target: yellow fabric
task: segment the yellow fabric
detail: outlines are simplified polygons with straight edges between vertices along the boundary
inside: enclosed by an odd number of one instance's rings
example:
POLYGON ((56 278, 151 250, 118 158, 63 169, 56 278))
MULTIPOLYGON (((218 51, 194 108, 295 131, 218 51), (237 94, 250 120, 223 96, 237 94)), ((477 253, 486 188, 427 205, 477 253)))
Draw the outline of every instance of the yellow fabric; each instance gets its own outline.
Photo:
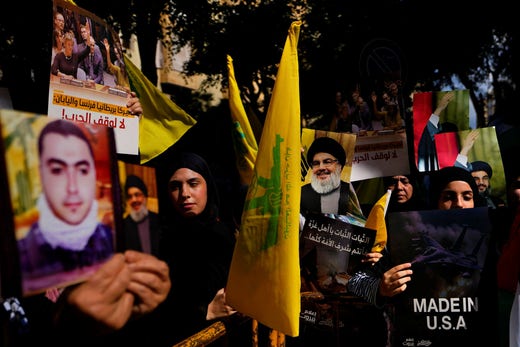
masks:
POLYGON ((129 58, 125 56, 125 62, 130 82, 132 86, 132 90, 136 92, 143 109, 143 114, 139 126, 139 140, 140 162, 143 164, 158 156, 175 143, 196 123, 196 120, 189 115, 172 101, 167 95, 163 93, 143 75, 141 71, 133 64, 129 58))
MULTIPOLYGON (((108 56, 107 59, 107 67, 109 71, 113 76, 114 74, 115 80, 117 85, 123 87, 130 87, 127 82, 122 70, 121 67, 114 65, 109 58, 108 56)), ((106 54, 109 55, 109 53, 106 54)))
MULTIPOLYGON (((138 68, 132 63, 131 59, 124 55, 125 64, 129 79, 132 86, 131 90, 136 92, 143 109, 143 114, 139 124, 139 142, 140 162, 143 164, 158 156, 175 143, 196 123, 196 120, 190 116, 146 78, 138 68)), ((76 5, 73 0, 64 0, 67 2, 76 5)))
POLYGON ((386 245, 387 241, 387 231, 385 217, 391 194, 392 190, 388 190, 376 203, 376 204, 372 207, 364 227, 376 230, 376 236, 373 248, 372 249, 373 252, 379 252, 383 250, 386 245))
POLYGON ((245 203, 240 230, 234 252, 226 290, 226 298, 229 304, 240 312, 285 335, 299 336, 300 291, 299 242, 299 211, 301 191, 300 176, 300 107, 297 45, 301 22, 297 21, 291 24, 280 63, 274 88, 260 142, 253 178, 249 187, 245 203))
POLYGON ((240 97, 240 92, 235 77, 233 62, 232 58, 228 54, 227 61, 229 88, 229 105, 234 127, 234 143, 237 168, 239 172, 242 185, 249 185, 252 179, 254 167, 257 155, 258 149, 257 143, 246 113, 240 97))

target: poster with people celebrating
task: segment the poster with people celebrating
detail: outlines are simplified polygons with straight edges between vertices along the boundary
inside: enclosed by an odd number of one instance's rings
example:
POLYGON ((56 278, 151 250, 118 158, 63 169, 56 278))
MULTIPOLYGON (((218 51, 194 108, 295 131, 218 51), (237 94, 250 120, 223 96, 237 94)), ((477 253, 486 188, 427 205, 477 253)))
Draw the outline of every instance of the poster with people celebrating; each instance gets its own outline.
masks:
POLYGON ((127 107, 128 98, 132 95, 129 88, 129 81, 124 62, 122 45, 116 32, 104 21, 95 15, 64 0, 54 0, 53 5, 53 36, 48 109, 48 116, 82 123, 103 125, 114 129, 117 153, 123 154, 138 155, 139 118, 132 114, 127 107))

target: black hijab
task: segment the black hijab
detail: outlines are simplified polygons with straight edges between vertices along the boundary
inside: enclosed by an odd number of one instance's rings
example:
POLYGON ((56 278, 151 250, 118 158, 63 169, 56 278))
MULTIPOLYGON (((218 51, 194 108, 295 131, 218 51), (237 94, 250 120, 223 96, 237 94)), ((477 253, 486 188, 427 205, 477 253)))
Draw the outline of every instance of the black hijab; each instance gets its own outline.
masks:
POLYGON ((205 319, 207 306, 211 301, 219 289, 225 287, 234 248, 235 237, 231 230, 224 223, 219 220, 218 210, 219 198, 216 183, 205 160, 197 154, 190 152, 180 152, 175 155, 165 168, 161 182, 166 186, 173 174, 181 168, 186 168, 198 173, 205 179, 207 187, 207 203, 203 212, 195 217, 187 218, 176 212, 173 206, 170 195, 168 209, 164 211, 168 220, 168 227, 163 229, 160 247, 160 257, 166 261, 170 268, 170 277, 172 285, 168 298, 161 306, 159 324, 163 325, 160 338, 165 339, 165 344, 170 346, 188 337, 211 323, 205 319))
MULTIPOLYGON (((397 194, 393 192, 391 195, 390 201, 388 206, 387 213, 394 212, 417 211, 426 209, 426 204, 423 198, 424 193, 420 192, 420 186, 415 178, 415 176, 410 174, 405 175, 398 175, 408 178, 409 182, 413 189, 411 197, 406 202, 402 203, 397 201, 397 194)), ((394 186, 394 191, 397 189, 395 180, 392 178, 395 176, 387 176, 383 177, 383 181, 385 189, 391 186, 394 186)))
MULTIPOLYGON (((170 179, 176 171, 182 168, 187 168, 200 174, 205 179, 207 187, 207 203, 203 212, 198 216, 193 218, 201 222, 211 222, 216 221, 219 217, 219 212, 218 207, 220 202, 218 192, 215 181, 212 175, 209 167, 206 161, 200 156, 191 152, 182 152, 175 155, 168 167, 166 178, 166 187, 169 187, 168 183, 170 179)), ((174 219, 185 218, 180 216, 175 212, 174 213, 174 219)), ((176 211, 173 208, 171 204, 171 198, 169 199, 171 211, 176 211)))
POLYGON ((457 181, 463 181, 469 184, 473 192, 474 206, 479 207, 486 206, 487 204, 480 195, 475 180, 469 171, 459 167, 451 166, 449 167, 445 167, 432 173, 429 193, 430 191, 430 207, 436 209, 442 191, 450 182, 457 181))

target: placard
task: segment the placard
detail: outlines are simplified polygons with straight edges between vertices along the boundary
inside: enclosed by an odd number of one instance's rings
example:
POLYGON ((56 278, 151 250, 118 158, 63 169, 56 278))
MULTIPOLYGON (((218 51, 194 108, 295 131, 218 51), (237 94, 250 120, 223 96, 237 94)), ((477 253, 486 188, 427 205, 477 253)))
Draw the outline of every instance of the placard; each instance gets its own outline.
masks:
POLYGON ((8 110, 0 110, 0 126, 2 137, 0 142, 2 179, 0 191, 2 199, 0 204, 2 229, 0 240, 2 255, 0 272, 2 276, 2 293, 31 295, 56 287, 62 287, 85 280, 114 253, 117 230, 121 230, 121 195, 113 132, 112 128, 92 124, 71 122, 34 114, 8 110))
POLYGON ((405 291, 395 297, 395 309, 394 322, 395 344, 401 346, 443 346, 477 342, 488 319, 484 308, 489 307, 494 295, 484 289, 486 284, 482 282, 491 228, 487 208, 402 212, 388 213, 388 246, 393 265, 411 261, 413 273, 405 291))
POLYGON ((100 125, 114 129, 117 153, 134 155, 138 155, 139 125, 139 118, 129 113, 126 106, 130 83, 126 71, 121 43, 117 34, 107 23, 95 15, 64 0, 53 0, 53 38, 50 77, 48 112, 49 117, 69 120, 74 122, 100 125))
POLYGON ((331 214, 308 214, 300 237, 301 241, 300 248, 300 259, 302 275, 309 286, 324 294, 343 294, 347 292, 346 286, 351 276, 365 254, 369 252, 374 243, 376 231, 346 222, 331 214))

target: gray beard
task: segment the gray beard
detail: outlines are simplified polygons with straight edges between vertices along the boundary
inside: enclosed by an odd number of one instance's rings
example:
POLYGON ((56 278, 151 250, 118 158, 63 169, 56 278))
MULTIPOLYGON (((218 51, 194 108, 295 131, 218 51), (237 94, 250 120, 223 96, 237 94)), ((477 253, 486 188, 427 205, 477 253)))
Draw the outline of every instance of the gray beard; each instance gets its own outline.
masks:
POLYGON ((327 194, 331 192, 339 187, 341 183, 341 171, 342 167, 338 166, 335 171, 331 173, 328 179, 322 180, 318 179, 316 175, 312 174, 311 177, 311 185, 314 190, 319 194, 327 194))
POLYGON ((142 205, 142 206, 139 210, 135 211, 136 210, 131 210, 131 212, 129 214, 131 218, 134 222, 138 223, 145 219, 148 215, 148 211, 146 207, 147 206, 142 205))

